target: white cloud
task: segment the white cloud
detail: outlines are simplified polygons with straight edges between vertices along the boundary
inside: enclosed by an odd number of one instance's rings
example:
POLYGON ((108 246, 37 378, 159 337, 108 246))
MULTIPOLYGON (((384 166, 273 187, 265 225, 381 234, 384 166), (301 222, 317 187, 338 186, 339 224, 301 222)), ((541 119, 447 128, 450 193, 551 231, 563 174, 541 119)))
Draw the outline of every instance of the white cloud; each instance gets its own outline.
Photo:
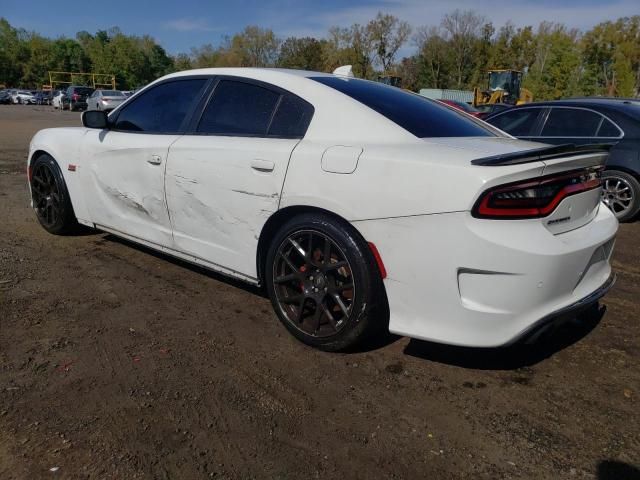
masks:
POLYGON ((181 32, 208 31, 210 32, 219 30, 219 29, 212 27, 204 20, 198 20, 186 18, 182 18, 169 21, 164 24, 165 28, 181 32))

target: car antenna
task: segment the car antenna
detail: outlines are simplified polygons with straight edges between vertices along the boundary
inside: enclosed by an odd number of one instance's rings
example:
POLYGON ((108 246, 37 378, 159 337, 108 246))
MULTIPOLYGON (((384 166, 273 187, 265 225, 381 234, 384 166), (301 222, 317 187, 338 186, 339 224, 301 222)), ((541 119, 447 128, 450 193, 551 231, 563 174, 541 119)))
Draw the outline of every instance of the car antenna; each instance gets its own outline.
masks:
POLYGON ((352 69, 352 65, 344 65, 335 69, 333 72, 334 75, 341 76, 350 77, 354 77, 353 71, 352 69))

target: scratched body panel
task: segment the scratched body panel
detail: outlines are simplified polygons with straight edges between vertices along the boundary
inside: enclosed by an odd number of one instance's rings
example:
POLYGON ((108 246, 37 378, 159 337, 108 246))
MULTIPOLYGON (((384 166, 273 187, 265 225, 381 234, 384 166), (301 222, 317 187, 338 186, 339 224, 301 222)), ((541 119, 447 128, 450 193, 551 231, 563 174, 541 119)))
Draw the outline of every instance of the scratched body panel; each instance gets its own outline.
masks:
POLYGON ((172 233, 164 193, 164 163, 169 147, 180 135, 154 135, 153 142, 149 142, 149 136, 110 131, 89 130, 85 138, 85 143, 91 147, 86 149, 82 167, 79 172, 88 188, 85 188, 85 202, 95 224, 117 230, 168 248, 173 246, 172 233), (161 163, 156 165, 147 161, 154 156, 159 157, 161 163))
POLYGON ((166 193, 176 249, 227 267, 253 277, 257 275, 255 257, 245 253, 256 251, 260 231, 270 215, 278 210, 281 191, 290 156, 299 140, 193 135, 184 135, 171 146, 166 169, 166 193))

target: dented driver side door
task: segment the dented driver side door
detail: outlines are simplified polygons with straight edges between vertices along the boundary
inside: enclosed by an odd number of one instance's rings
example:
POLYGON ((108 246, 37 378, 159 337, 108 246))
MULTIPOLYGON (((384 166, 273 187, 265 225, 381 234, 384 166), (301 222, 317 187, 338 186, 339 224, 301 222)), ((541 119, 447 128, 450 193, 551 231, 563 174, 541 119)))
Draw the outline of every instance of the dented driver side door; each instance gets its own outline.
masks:
POLYGON ((116 231, 161 246, 170 247, 172 243, 172 234, 164 192, 164 170, 169 146, 178 139, 180 135, 153 135, 151 139, 146 135, 113 131, 102 131, 90 130, 85 138, 85 160, 81 168, 84 179, 85 191, 85 198, 92 220, 97 226, 116 231))
POLYGON ((93 222, 98 226, 148 242, 158 246, 173 248, 173 237, 165 193, 165 170, 169 149, 182 135, 194 107, 200 99, 210 81, 209 77, 180 77, 154 85, 135 96, 109 117, 110 128, 102 130, 89 130, 84 138, 84 156, 80 170, 85 188, 85 200, 93 222))

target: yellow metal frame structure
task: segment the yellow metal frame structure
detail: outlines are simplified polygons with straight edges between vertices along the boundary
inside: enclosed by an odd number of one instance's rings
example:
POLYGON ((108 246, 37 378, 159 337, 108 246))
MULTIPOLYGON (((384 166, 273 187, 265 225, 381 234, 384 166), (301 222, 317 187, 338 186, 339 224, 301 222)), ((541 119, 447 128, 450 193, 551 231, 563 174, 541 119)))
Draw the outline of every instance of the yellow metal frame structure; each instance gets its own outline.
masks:
POLYGON ((43 90, 48 91, 53 89, 60 85, 70 86, 73 85, 85 85, 90 86, 95 89, 105 87, 116 90, 115 75, 111 74, 88 73, 74 72, 67 72, 49 71, 49 85, 43 85, 43 90))

